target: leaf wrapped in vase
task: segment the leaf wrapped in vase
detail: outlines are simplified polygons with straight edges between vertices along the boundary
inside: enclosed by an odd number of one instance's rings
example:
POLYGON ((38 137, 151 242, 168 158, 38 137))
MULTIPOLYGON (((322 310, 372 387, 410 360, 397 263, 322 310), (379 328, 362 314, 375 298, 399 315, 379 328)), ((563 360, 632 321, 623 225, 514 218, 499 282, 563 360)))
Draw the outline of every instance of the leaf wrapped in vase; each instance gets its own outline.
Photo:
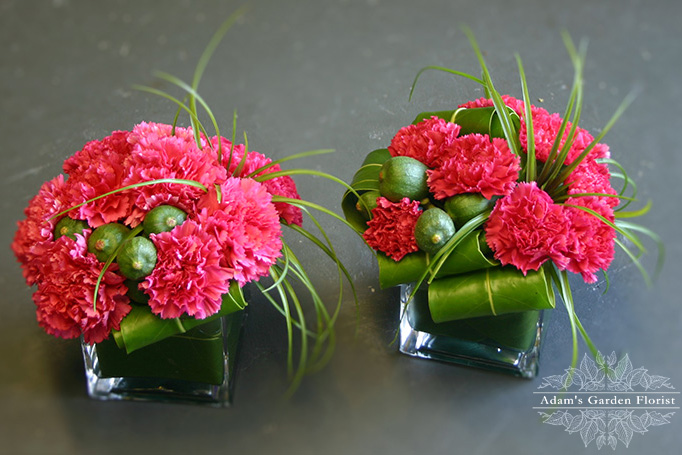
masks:
POLYGON ((307 152, 275 161, 235 141, 236 114, 231 139, 222 136, 210 108, 197 93, 198 83, 216 45, 241 12, 237 12, 224 23, 202 56, 191 85, 163 72, 158 76, 184 91, 185 102, 149 86, 137 88, 169 99, 190 116, 191 127, 142 121, 129 131, 116 131, 103 139, 91 141, 63 163, 64 174, 44 183, 25 211, 12 245, 28 285, 37 287, 33 297, 39 324, 49 334, 64 338, 81 338, 89 393, 93 398, 185 401, 222 405, 230 403, 233 373, 247 302, 244 287, 260 291, 283 315, 288 328, 290 392, 296 388, 306 372, 320 367, 329 357, 334 343, 333 327, 338 307, 331 312, 325 307, 299 259, 283 237, 283 229, 290 229, 320 248, 336 264, 341 278, 348 276, 322 229, 307 207, 338 217, 327 209, 301 199, 291 175, 309 173, 335 181, 339 180, 321 171, 282 170, 280 162, 328 152, 324 150, 307 152), (312 305, 304 308, 291 281, 295 280, 309 291, 312 305), (322 234, 321 238, 303 228, 303 212, 309 215, 322 234), (202 106, 216 131, 211 136, 199 119, 198 105, 202 106), (293 361, 294 329, 300 329, 299 362, 293 361), (315 328, 306 324, 306 313, 312 308, 316 322, 315 328), (259 282, 267 276, 271 284, 259 282))
POLYGON ((569 311, 574 343, 573 360, 577 361, 577 335, 579 331, 593 352, 597 352, 575 314, 566 272, 580 273, 586 283, 596 283, 599 271, 606 273, 618 245, 624 249, 650 281, 635 252, 630 251, 616 236, 620 233, 642 252, 644 248, 637 233, 643 233, 660 242, 652 231, 620 219, 644 214, 648 208, 632 212, 623 210, 635 198, 625 195, 634 187, 620 165, 611 158, 608 146, 600 141, 632 99, 627 98, 597 138, 578 126, 581 108, 584 48, 576 49, 567 34, 564 39, 575 68, 575 78, 565 115, 553 114, 531 104, 521 61, 517 59, 523 92, 523 100, 498 94, 471 31, 466 30, 481 65, 483 78, 440 67, 427 67, 418 73, 415 84, 425 69, 437 69, 480 83, 488 95, 445 111, 421 112, 411 124, 400 129, 386 148, 370 152, 355 175, 341 205, 347 219, 376 253, 381 287, 401 286, 400 350, 409 355, 480 367, 530 378, 537 374, 544 311, 556 307, 555 288, 569 311), (618 170, 614 175, 623 180, 621 191, 612 188, 610 164, 618 170))

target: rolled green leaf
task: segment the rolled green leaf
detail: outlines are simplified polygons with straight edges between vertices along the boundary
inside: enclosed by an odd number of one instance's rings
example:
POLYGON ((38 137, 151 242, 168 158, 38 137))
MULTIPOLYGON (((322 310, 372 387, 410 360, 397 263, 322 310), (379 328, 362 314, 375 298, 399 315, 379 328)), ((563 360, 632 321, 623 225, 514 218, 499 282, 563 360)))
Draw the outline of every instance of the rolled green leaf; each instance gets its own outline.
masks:
MULTIPOLYGON (((379 149, 368 154, 359 170, 355 174, 350 186, 359 194, 369 191, 378 191, 379 187, 379 173, 384 162, 388 160, 391 156, 387 149, 379 149)), ((347 220, 358 232, 364 232, 367 228, 366 222, 367 220, 361 211, 357 210, 358 197, 354 193, 347 191, 344 195, 342 201, 342 209, 347 220)))
POLYGON ((441 336, 438 343, 446 343, 461 352, 465 350, 480 352, 481 344, 486 344, 524 351, 529 350, 535 341, 537 333, 538 311, 528 311, 476 318, 471 318, 441 323, 437 324, 433 322, 428 305, 428 290, 420 289, 408 306, 406 315, 410 324, 415 330, 441 336))
POLYGON ((217 385, 223 383, 225 360, 222 328, 220 320, 214 319, 184 333, 174 335, 130 353, 118 347, 114 341, 109 339, 97 344, 98 363, 102 377, 131 377, 140 378, 147 377, 202 382, 217 385))
POLYGON ((190 317, 185 317, 170 319, 163 319, 153 314, 148 306, 134 305, 130 313, 121 321, 120 330, 112 332, 113 338, 116 344, 120 349, 124 349, 129 354, 141 348, 158 342, 172 336, 184 333, 193 328, 213 321, 231 313, 244 309, 247 304, 237 282, 231 282, 230 287, 230 292, 223 296, 221 308, 218 313, 204 319, 198 319, 190 317))
MULTIPOLYGON (((495 266, 499 264, 485 255, 480 246, 485 236, 481 230, 477 230, 465 237, 449 256, 439 271, 436 277, 445 277, 483 269, 495 266)), ((419 278, 428 265, 426 254, 422 252, 408 254, 397 262, 380 253, 377 254, 379 269, 380 288, 384 289, 401 284, 413 282, 419 278)))
POLYGON ((525 276, 518 269, 511 267, 495 267, 487 269, 434 280, 428 287, 428 303, 433 321, 437 323, 486 316, 493 316, 508 313, 555 308, 555 297, 550 277, 541 269, 537 272, 531 271, 525 276))
POLYGON ((428 119, 434 116, 445 120, 449 122, 453 122, 453 116, 457 110, 448 110, 446 111, 439 111, 423 112, 417 115, 415 119, 411 124, 416 124, 426 119, 428 119))
MULTIPOLYGON (((414 125, 425 119, 435 116, 450 122, 458 124, 461 128, 460 135, 473 134, 471 133, 487 134, 491 137, 501 138, 505 137, 499 117, 494 108, 494 107, 471 108, 460 108, 455 110, 445 111, 423 112, 418 115, 413 122, 414 125)), ((520 119, 517 113, 508 107, 508 111, 518 132, 520 128, 520 119)))

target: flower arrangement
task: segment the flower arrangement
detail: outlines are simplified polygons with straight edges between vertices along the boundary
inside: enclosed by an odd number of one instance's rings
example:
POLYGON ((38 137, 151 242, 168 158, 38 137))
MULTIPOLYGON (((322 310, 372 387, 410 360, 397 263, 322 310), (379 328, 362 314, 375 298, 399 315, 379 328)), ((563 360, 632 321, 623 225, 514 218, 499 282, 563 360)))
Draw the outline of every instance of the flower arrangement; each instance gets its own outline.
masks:
MULTIPOLYGON (((556 286, 569 313, 573 337, 573 361, 578 361, 577 335, 579 331, 593 353, 597 352, 576 315, 569 285, 568 272, 579 273, 587 284, 597 282, 599 272, 604 274, 613 260, 616 246, 621 247, 639 268, 648 283, 650 278, 638 258, 645 249, 637 233, 643 233, 661 244, 654 232, 624 219, 646 214, 650 204, 637 211, 624 210, 634 199, 634 185, 621 165, 611 158, 608 146, 600 141, 633 99, 627 97, 597 138, 578 126, 583 100, 582 75, 586 47, 576 48, 568 35, 563 35, 576 72, 568 104, 563 117, 531 104, 521 59, 517 58, 524 99, 498 94, 472 32, 465 30, 482 68, 482 77, 431 65, 417 73, 412 89, 425 69, 435 69, 471 80, 483 86, 487 96, 460 104, 455 110, 420 113, 412 124, 399 129, 386 149, 370 152, 343 198, 345 216, 377 254, 382 288, 415 282, 404 302, 411 304, 423 284, 428 286, 428 327, 475 318, 554 308, 556 286), (611 183, 615 177, 623 182, 618 192, 611 183), (627 239, 638 252, 632 252, 619 235, 627 239)), ((487 318, 489 325, 500 325, 487 318)))
POLYGON ((307 209, 312 208, 338 218, 333 212, 301 198, 291 174, 310 174, 339 181, 325 172, 304 170, 281 170, 281 162, 329 152, 325 150, 305 152, 275 161, 258 152, 249 150, 247 136, 243 145, 235 142, 236 113, 231 140, 221 136, 213 113, 196 91, 203 72, 219 41, 242 12, 238 11, 222 25, 201 57, 191 85, 163 72, 158 76, 185 91, 184 101, 152 87, 136 87, 171 100, 190 116, 191 127, 142 121, 129 131, 115 131, 103 139, 91 141, 63 163, 64 174, 44 183, 25 211, 26 218, 19 222, 12 246, 28 285, 37 287, 33 295, 38 323, 49 334, 63 338, 81 337, 89 346, 113 339, 120 348, 129 354, 166 338, 183 333, 246 307, 243 287, 251 282, 285 316, 288 332, 291 390, 296 388, 304 373, 320 366, 329 358, 334 344, 333 324, 340 305, 330 314, 317 293, 304 268, 283 236, 283 228, 297 232, 328 255, 338 267, 340 280, 348 276, 319 222, 307 209), (311 328, 292 280, 300 282, 310 293, 316 324, 311 328), (198 105, 203 106, 217 134, 211 136, 199 119, 198 105), (322 239, 303 228, 303 214, 308 214, 322 234, 322 239), (300 329, 299 360, 295 363, 293 328, 300 329), (272 278, 270 287, 258 282, 263 276, 272 278))

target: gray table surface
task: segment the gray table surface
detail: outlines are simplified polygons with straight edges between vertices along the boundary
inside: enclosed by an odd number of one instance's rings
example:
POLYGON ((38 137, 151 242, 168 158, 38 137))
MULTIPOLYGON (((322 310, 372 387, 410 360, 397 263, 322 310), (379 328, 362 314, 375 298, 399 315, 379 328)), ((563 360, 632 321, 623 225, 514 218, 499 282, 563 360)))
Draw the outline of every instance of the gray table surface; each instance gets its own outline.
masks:
MULTIPOLYGON (((53 339, 37 326, 31 296, 9 247, 21 211, 43 182, 60 173, 61 162, 88 141, 146 120, 170 122, 175 109, 166 101, 131 90, 133 84, 158 84, 152 73, 160 69, 187 79, 212 33, 240 3, 232 1, 174 1, 1 0, 0 5, 1 194, 0 353, 0 454, 207 453, 390 454, 595 453, 595 443, 585 448, 579 436, 542 423, 533 408, 540 379, 526 380, 402 356, 392 344, 398 310, 396 289, 379 290, 373 256, 349 229, 328 218, 323 221, 354 277, 359 293, 359 307, 347 296, 337 325, 338 348, 328 367, 307 379, 293 399, 282 401, 286 386, 284 328, 281 318, 263 301, 255 298, 245 334, 233 406, 227 409, 143 403, 97 402, 87 398, 78 341, 53 339)), ((602 353, 628 354, 634 363, 682 388, 681 287, 680 148, 676 137, 682 126, 680 80, 682 3, 675 1, 511 1, 255 0, 241 24, 230 31, 208 67, 201 89, 227 130, 237 108, 240 130, 248 131, 250 147, 275 158, 310 149, 335 148, 336 154, 311 159, 305 164, 349 180, 367 152, 387 145, 395 131, 422 110, 444 109, 482 94, 476 84, 439 73, 426 73, 411 103, 407 92, 419 67, 439 65, 478 73, 475 57, 459 26, 467 23, 477 35, 500 91, 521 96, 513 52, 519 52, 524 59, 532 97, 549 111, 563 112, 573 72, 561 40, 560 30, 589 41, 582 126, 597 133, 628 91, 638 91, 636 102, 604 140, 638 181, 641 198, 654 200, 652 211, 640 220, 657 231, 667 244, 667 263, 654 288, 646 289, 637 271, 620 252, 612 267, 610 292, 573 280, 579 315, 602 353)), ((540 377, 561 373, 570 364, 570 334, 565 309, 554 310, 543 349, 540 377)), ((625 453, 669 453, 682 442, 679 415, 669 424, 635 435, 625 453)), ((316 178, 298 178, 301 195, 339 211, 342 189, 316 178)), ((303 254, 323 295, 332 300, 337 290, 333 266, 308 249, 303 254)))

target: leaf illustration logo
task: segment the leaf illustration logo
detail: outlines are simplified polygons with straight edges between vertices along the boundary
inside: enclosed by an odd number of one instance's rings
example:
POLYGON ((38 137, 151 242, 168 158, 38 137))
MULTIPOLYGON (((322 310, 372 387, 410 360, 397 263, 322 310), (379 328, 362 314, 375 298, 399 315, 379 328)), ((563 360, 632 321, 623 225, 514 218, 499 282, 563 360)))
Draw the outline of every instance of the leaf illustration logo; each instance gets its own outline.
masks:
POLYGON ((670 378, 650 374, 646 368, 634 368, 627 354, 619 359, 614 352, 605 357, 599 352, 594 360, 585 354, 578 368, 567 368, 563 374, 544 377, 538 389, 553 389, 559 392, 551 401, 543 394, 542 404, 552 404, 552 407, 537 407, 543 423, 563 427, 569 433, 579 433, 586 448, 593 440, 598 449, 608 446, 615 450, 619 442, 628 447, 635 433, 644 434, 652 427, 668 424, 678 408, 676 401, 678 392, 669 392, 675 388, 670 384, 670 378), (645 393, 659 391, 654 399, 645 393))

